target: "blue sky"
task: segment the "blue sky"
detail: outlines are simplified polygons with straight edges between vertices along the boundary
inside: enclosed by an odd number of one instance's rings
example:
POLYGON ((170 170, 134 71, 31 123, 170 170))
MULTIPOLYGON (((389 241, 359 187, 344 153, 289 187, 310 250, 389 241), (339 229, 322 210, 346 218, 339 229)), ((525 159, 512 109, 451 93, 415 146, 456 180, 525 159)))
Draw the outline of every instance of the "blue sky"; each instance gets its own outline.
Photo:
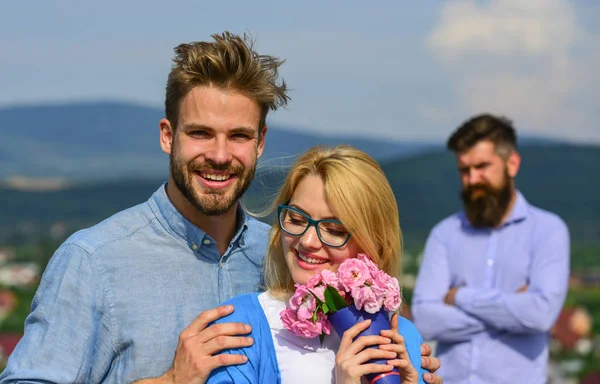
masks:
POLYGON ((452 130, 471 115, 482 112, 500 113, 512 119, 521 134, 550 136, 580 142, 600 142, 600 2, 593 0, 476 0, 413 2, 379 1, 376 6, 363 1, 259 1, 255 2, 235 1, 113 1, 91 2, 54 0, 50 2, 0 1, 0 106, 98 100, 120 100, 161 107, 173 47, 184 42, 209 39, 211 34, 227 30, 254 35, 259 52, 288 59, 280 71, 292 90, 289 107, 272 115, 269 121, 291 125, 307 131, 373 136, 399 140, 444 140, 452 130))

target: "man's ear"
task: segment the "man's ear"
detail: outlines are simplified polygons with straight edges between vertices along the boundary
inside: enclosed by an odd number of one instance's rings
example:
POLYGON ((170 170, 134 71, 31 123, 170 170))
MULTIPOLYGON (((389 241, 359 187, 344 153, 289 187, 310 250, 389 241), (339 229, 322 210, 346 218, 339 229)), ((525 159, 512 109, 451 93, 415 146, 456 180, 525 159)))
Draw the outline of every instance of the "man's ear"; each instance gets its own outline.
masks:
POLYGON ((507 169, 508 173, 511 178, 515 178, 518 173, 520 167, 521 159, 519 154, 515 151, 513 151, 509 156, 506 163, 507 165, 507 169))
POLYGON ((262 129, 259 134, 258 141, 257 158, 260 158, 264 150, 265 138, 268 128, 266 124, 265 125, 262 129))
POLYGON ((159 121, 160 137, 160 143, 162 150, 166 153, 170 155, 172 151, 173 142, 174 136, 173 128, 169 120, 164 118, 159 121))

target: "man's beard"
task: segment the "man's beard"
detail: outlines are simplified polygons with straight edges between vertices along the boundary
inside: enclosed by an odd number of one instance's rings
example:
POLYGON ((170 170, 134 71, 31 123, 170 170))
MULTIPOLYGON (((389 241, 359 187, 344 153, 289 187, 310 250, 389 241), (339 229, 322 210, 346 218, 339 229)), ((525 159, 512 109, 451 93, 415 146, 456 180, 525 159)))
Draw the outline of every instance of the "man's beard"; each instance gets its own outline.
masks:
POLYGON ((463 189, 461 193, 461 197, 463 201, 466 216, 473 227, 480 228, 494 228, 501 224, 501 222, 508 210, 513 194, 513 185, 508 174, 505 174, 503 185, 498 188, 485 184, 475 184, 463 189))
POLYGON ((223 215, 227 212, 238 202, 249 187, 254 177, 256 165, 254 164, 247 169, 241 165, 237 166, 222 166, 206 164, 202 166, 196 166, 192 163, 185 165, 179 162, 176 156, 173 155, 175 149, 170 156, 170 171, 175 184, 185 198, 201 213, 208 216, 219 216, 223 215), (213 189, 206 190, 203 195, 199 194, 194 188, 194 181, 195 173, 204 171, 209 172, 212 171, 225 171, 230 174, 235 174, 237 178, 236 182, 233 186, 233 191, 229 188, 226 190, 213 189))

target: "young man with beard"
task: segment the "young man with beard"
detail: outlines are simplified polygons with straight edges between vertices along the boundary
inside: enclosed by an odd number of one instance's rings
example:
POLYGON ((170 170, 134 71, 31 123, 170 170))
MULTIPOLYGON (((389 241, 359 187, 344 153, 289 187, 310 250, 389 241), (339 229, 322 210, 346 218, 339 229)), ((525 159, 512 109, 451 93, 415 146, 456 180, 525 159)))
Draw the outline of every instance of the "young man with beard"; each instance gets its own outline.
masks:
POLYGON ((569 272, 569 237, 566 225, 558 216, 531 205, 515 187, 515 180, 520 164, 515 131, 510 121, 485 114, 470 119, 454 132, 446 145, 455 153, 461 182, 464 210, 447 218, 434 227, 428 238, 413 297, 412 310, 415 324, 425 339, 438 341, 437 354, 442 363, 442 374, 446 383, 547 383, 547 373, 549 332, 561 309, 566 296, 569 272))
MULTIPOLYGON (((23 338, 11 356, 0 382, 57 383, 128 383, 148 378, 147 382, 172 383, 203 383, 214 368, 245 363, 243 355, 216 353, 225 349, 247 346, 253 344, 247 324, 230 323, 208 326, 213 321, 231 313, 235 308, 217 305, 237 295, 260 290, 262 266, 270 227, 248 216, 238 202, 253 178, 257 160, 264 150, 267 112, 285 105, 289 99, 285 83, 278 80, 279 58, 256 54, 250 40, 227 32, 213 37, 214 42, 197 42, 178 46, 166 88, 166 117, 160 121, 160 145, 170 158, 169 180, 157 190, 147 202, 119 213, 91 228, 77 232, 62 244, 47 266, 27 319, 23 338)), ((440 365, 438 359, 426 358, 424 367, 434 370, 440 365)), ((435 376, 428 382, 441 383, 441 379, 435 376)))

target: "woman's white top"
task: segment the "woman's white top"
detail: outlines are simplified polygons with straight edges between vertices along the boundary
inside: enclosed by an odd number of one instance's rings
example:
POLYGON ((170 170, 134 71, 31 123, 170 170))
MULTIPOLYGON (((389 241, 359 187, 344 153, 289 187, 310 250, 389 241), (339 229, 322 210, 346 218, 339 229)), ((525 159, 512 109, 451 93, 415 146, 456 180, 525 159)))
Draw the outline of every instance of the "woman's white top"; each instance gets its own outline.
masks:
POLYGON ((284 384, 335 384, 335 356, 340 343, 340 338, 332 328, 331 335, 326 336, 322 346, 318 337, 311 339, 302 338, 285 329, 280 318, 280 314, 286 307, 285 302, 273 298, 267 291, 258 295, 258 299, 268 321, 280 370, 282 382, 284 384))

